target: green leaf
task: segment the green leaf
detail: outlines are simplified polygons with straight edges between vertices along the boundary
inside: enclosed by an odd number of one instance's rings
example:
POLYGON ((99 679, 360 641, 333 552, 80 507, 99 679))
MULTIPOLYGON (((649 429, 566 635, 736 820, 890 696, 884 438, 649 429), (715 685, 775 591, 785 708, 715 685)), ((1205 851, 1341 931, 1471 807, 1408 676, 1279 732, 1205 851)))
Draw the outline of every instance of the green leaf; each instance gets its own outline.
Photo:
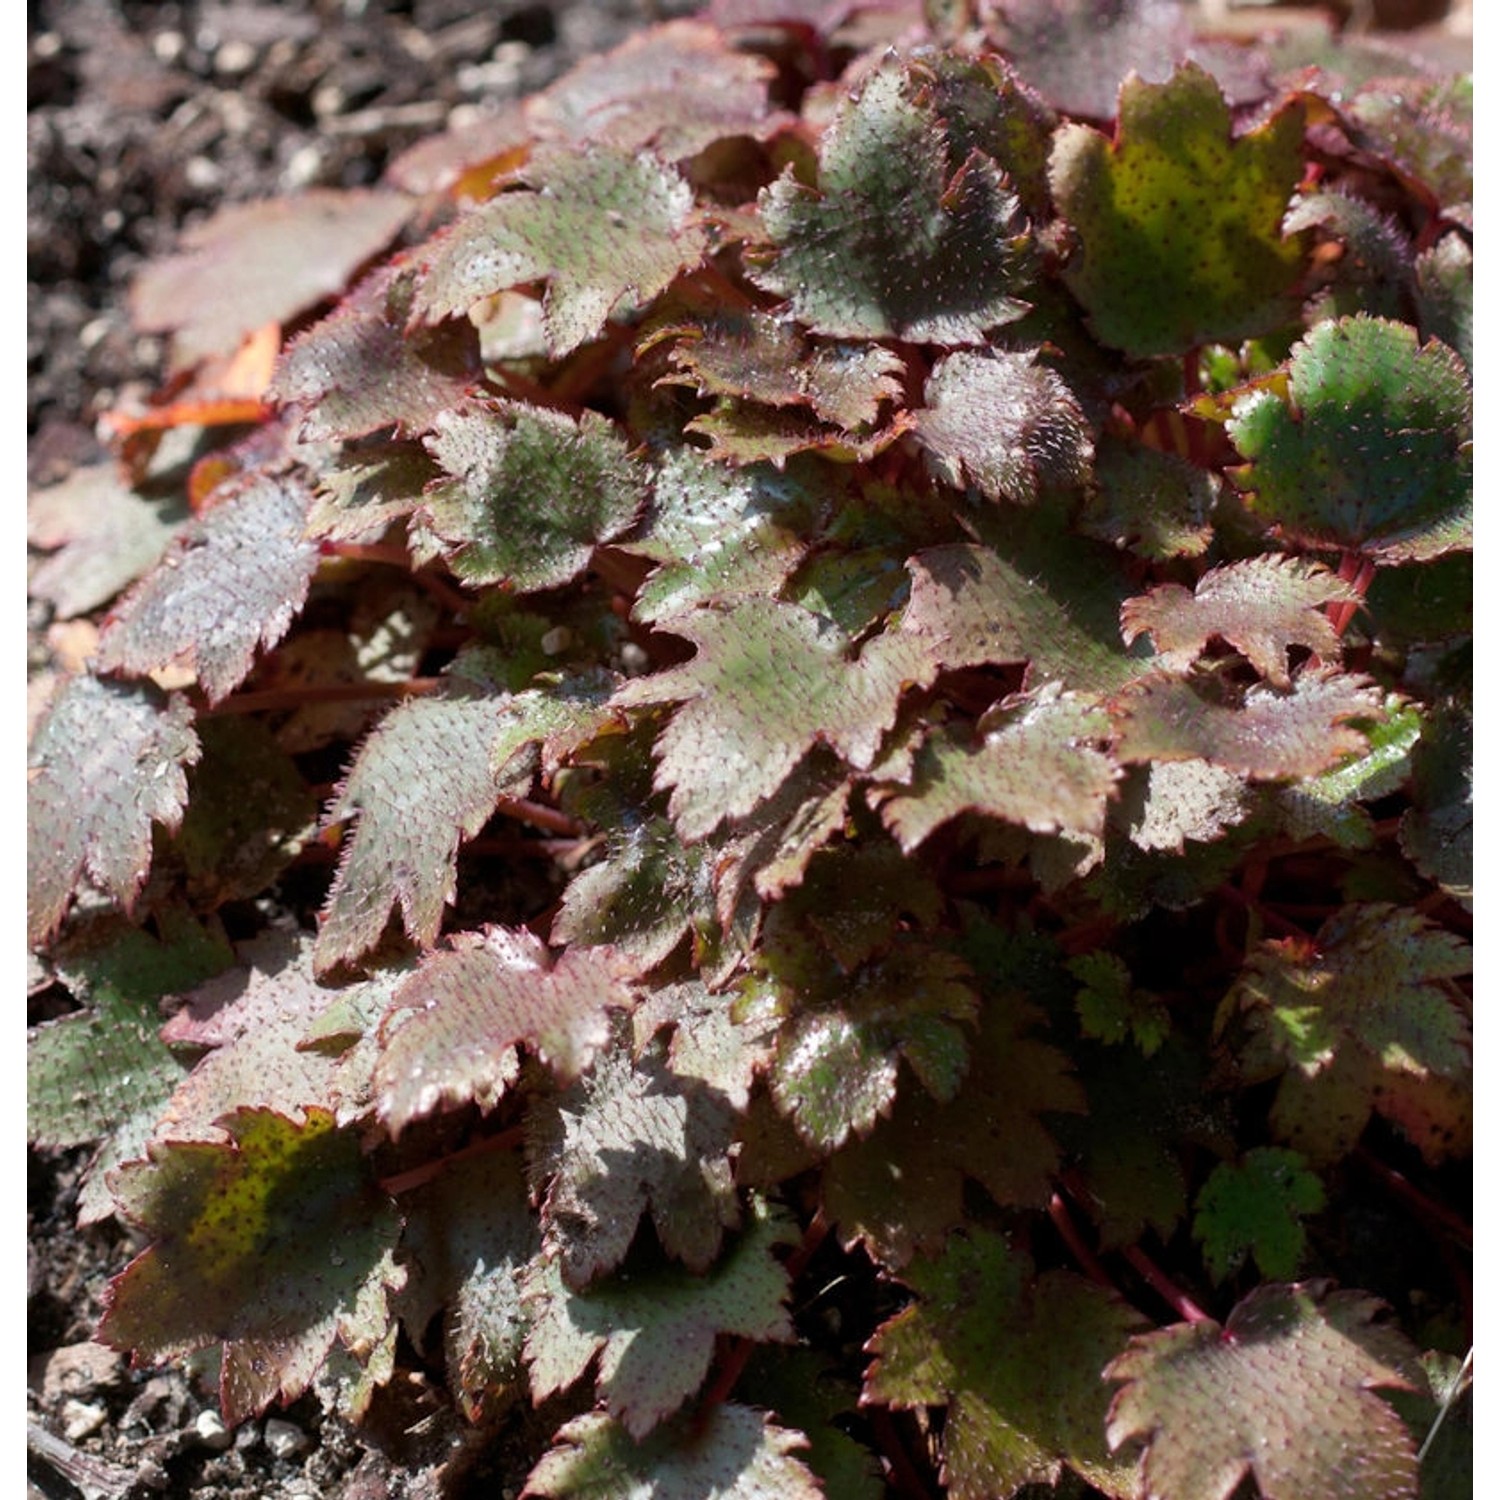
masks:
POLYGON ((115 608, 99 638, 99 669, 141 676, 178 663, 191 665, 210 703, 216 703, 235 689, 250 671, 258 648, 276 645, 301 609, 319 562, 319 548, 305 534, 311 491, 304 475, 256 468, 225 482, 215 492, 214 504, 183 527, 153 570, 138 582, 115 608))
POLYGON ((904 1408, 940 1405, 948 1408, 942 1442, 944 1481, 953 1500, 1008 1500, 1028 1484, 1056 1484, 1066 1467, 1112 1494, 1125 1494, 1127 1471, 1105 1451, 1103 1430, 1108 1397, 1096 1373, 1143 1320, 1117 1298, 1068 1271, 1036 1272, 1032 1259, 999 1235, 977 1229, 950 1238, 940 1258, 914 1261, 901 1275, 920 1300, 879 1327, 867 1348, 875 1357, 866 1379, 864 1400, 904 1408))
POLYGON ((1419 347, 1415 330, 1403 324, 1361 315, 1316 325, 1292 351, 1286 397, 1264 388, 1237 400, 1227 431, 1248 465, 1234 475, 1255 514, 1304 545, 1356 549, 1383 562, 1424 561, 1472 545, 1472 396, 1463 363, 1451 349, 1433 340, 1419 347))
POLYGON ((146 1161, 127 1163, 116 1172, 114 1190, 120 1211, 147 1232, 152 1243, 109 1285, 99 1339, 149 1364, 221 1343, 220 1405, 231 1425, 257 1414, 275 1399, 290 1401, 307 1388, 337 1340, 352 1352, 372 1347, 388 1329, 387 1293, 404 1279, 393 1258, 401 1219, 375 1186, 355 1134, 335 1129, 331 1114, 313 1109, 302 1124, 269 1110, 245 1108, 222 1117, 226 1142, 151 1143, 146 1161))
POLYGON ((931 680, 933 663, 916 641, 895 632, 868 642, 858 654, 840 630, 802 608, 753 595, 724 610, 701 609, 671 618, 670 629, 698 647, 691 662, 623 685, 612 700, 617 708, 676 702, 683 704, 657 739, 659 785, 672 787, 670 811, 681 837, 690 843, 712 832, 724 820, 742 817, 770 798, 816 742, 826 743, 857 769, 869 768, 893 719, 903 687, 931 680))
POLYGON ((802 1434, 776 1427, 755 1410, 729 1403, 717 1405, 702 1422, 685 1418, 657 1429, 644 1443, 636 1444, 620 1424, 601 1412, 572 1419, 557 1431, 553 1446, 531 1472, 524 1495, 547 1495, 555 1500, 823 1500, 823 1491, 810 1470, 790 1452, 807 1444, 802 1434))
POLYGON ((525 170, 528 188, 501 194, 466 216, 437 240, 417 295, 415 316, 424 323, 468 312, 480 299, 527 282, 548 281, 541 319, 550 353, 561 356, 599 335, 609 318, 648 304, 680 273, 698 263, 706 247, 705 233, 694 217, 692 189, 675 169, 646 152, 602 144, 574 148, 539 146, 525 170))
POLYGON ((565 1092, 538 1102, 528 1116, 528 1158, 534 1193, 542 1197, 543 1235, 549 1253, 559 1258, 566 1284, 579 1290, 623 1261, 641 1216, 648 1208, 663 1249, 698 1273, 706 1272, 718 1256, 724 1229, 740 1222, 727 1152, 737 1124, 728 1100, 714 1089, 671 1073, 660 1043, 653 1043, 634 1061, 627 1046, 620 1043, 598 1056, 592 1070, 565 1092))
POLYGON ((454 934, 446 949, 426 957, 396 993, 382 1026, 383 1044, 374 1082, 380 1115, 394 1137, 413 1120, 473 1100, 489 1107, 516 1076, 515 1047, 525 1043, 565 1086, 578 1079, 611 1036, 609 1012, 631 1010, 636 1000, 609 948, 572 948, 556 957, 529 931, 488 925, 478 931, 454 934))
POLYGON ((1375 1393, 1377 1389, 1418 1390, 1422 1382, 1414 1351, 1397 1331, 1376 1321, 1383 1305, 1360 1291, 1328 1291, 1325 1283, 1261 1286, 1235 1308, 1224 1328, 1209 1320, 1140 1335, 1106 1371, 1106 1378, 1125 1382, 1110 1410, 1108 1441, 1116 1449, 1133 1440, 1145 1441, 1140 1473, 1145 1490, 1179 1500, 1228 1500, 1241 1481, 1252 1474, 1265 1500, 1344 1500, 1353 1494, 1373 1500, 1417 1500, 1417 1468, 1413 1441, 1398 1415, 1375 1393))
POLYGON ((1459 233, 1451 232, 1418 256, 1415 265, 1418 319, 1424 340, 1437 339, 1455 350, 1472 372, 1473 365, 1473 255, 1468 243, 1459 233))
POLYGON ((789 170, 760 196, 761 218, 777 253, 768 265, 751 273, 758 285, 788 300, 793 316, 816 332, 844 338, 898 338, 917 343, 975 344, 989 328, 1013 321, 1027 309, 1015 296, 1030 278, 1029 236, 1023 231, 1018 202, 996 164, 978 149, 957 160, 934 106, 923 97, 920 81, 910 70, 888 67, 868 77, 857 99, 842 106, 819 143, 817 188, 805 186, 789 170))
POLYGON ((796 1240, 788 1218, 760 1209, 739 1239, 706 1275, 694 1276, 677 1267, 633 1272, 630 1276, 596 1282, 583 1294, 568 1290, 555 1259, 540 1261, 528 1272, 523 1295, 533 1314, 525 1350, 535 1402, 575 1383, 598 1354, 597 1387, 603 1406, 637 1442, 673 1413, 696 1391, 708 1374, 718 1336, 731 1335, 762 1342, 792 1343, 796 1336, 784 1305, 789 1289, 788 1276, 772 1248, 796 1240))
POLYGON ((1195 63, 1185 63, 1162 85, 1129 77, 1120 88, 1118 127, 1114 141, 1082 124, 1064 124, 1054 137, 1050 178, 1057 207, 1078 235, 1079 249, 1063 274, 1101 341, 1136 357, 1180 353, 1208 341, 1229 341, 1274 329, 1294 308, 1290 296, 1304 260, 1301 240, 1282 236, 1281 221, 1302 172, 1303 107, 1293 103, 1235 140, 1229 110, 1216 80, 1195 63))
POLYGON ((585 412, 581 421, 547 409, 503 401, 465 406, 438 416, 426 446, 450 478, 428 486, 421 509, 458 578, 471 585, 503 585, 522 594, 552 588, 571 581, 587 568, 596 546, 622 534, 634 520, 645 499, 644 473, 628 454, 627 445, 612 423, 594 412, 585 412))
POLYGON ((1175 455, 1124 443, 1106 435, 1098 442, 1094 470, 1095 487, 1077 520, 1082 533, 1155 562, 1178 556, 1201 557, 1214 536, 1210 518, 1220 482, 1216 477, 1175 455))
POLYGON ((1110 1045, 1118 1044, 1131 1035, 1144 1058, 1154 1056, 1171 1031, 1170 1015, 1159 996, 1134 988, 1129 969, 1117 955, 1100 951, 1080 955, 1069 962, 1068 969, 1082 984, 1075 1001, 1082 1034, 1110 1045))
POLYGON ((1412 805, 1403 812, 1399 837, 1402 850, 1420 871, 1468 906, 1473 897, 1473 714, 1460 705, 1441 706, 1423 725, 1421 737, 1412 754, 1412 805))
POLYGON ((1178 584, 1161 584, 1144 595, 1126 601, 1121 611, 1121 629, 1128 645, 1144 632, 1152 636, 1159 664, 1171 672, 1186 669, 1201 655, 1211 638, 1218 637, 1242 653, 1261 676, 1278 688, 1290 687, 1287 651, 1299 645, 1327 663, 1337 663, 1341 654, 1339 636, 1321 607, 1329 602, 1358 600, 1360 594, 1324 567, 1288 556, 1268 554, 1208 570, 1190 591, 1178 584))
POLYGON ((1322 1211, 1327 1201, 1321 1181, 1306 1169, 1299 1153, 1275 1147, 1258 1147, 1246 1152, 1239 1164, 1220 1162, 1199 1192, 1193 1227, 1194 1237, 1203 1242, 1207 1268, 1217 1283, 1236 1273, 1250 1253, 1264 1278, 1281 1281, 1296 1274, 1305 1251, 1306 1235, 1301 1223, 1302 1216, 1322 1211))
POLYGON ((967 481, 989 500, 1033 504, 1041 494, 1078 487, 1090 476, 1094 448, 1084 413, 1064 381, 1050 368, 1037 364, 1035 352, 1015 353, 992 351, 982 354, 960 350, 941 359, 925 383, 925 407, 916 413, 915 433, 936 473, 951 486, 962 489, 967 481))
POLYGON ((186 767, 196 763, 201 752, 188 702, 178 694, 164 695, 151 684, 106 682, 86 672, 63 683, 33 738, 28 759, 27 814, 27 936, 39 944, 54 934, 86 878, 118 904, 129 907, 144 883, 152 861, 152 823, 173 829, 180 825, 187 799, 186 767))

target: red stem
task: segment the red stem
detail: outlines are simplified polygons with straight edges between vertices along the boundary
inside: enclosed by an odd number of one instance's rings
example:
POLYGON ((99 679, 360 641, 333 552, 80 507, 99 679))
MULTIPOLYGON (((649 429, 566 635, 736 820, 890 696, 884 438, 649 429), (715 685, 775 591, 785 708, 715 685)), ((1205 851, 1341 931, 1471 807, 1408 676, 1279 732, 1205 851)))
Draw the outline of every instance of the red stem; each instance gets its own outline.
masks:
POLYGON ((357 683, 341 683, 267 689, 237 694, 214 705, 207 705, 200 709, 200 716, 209 717, 257 712, 272 712, 334 702, 376 701, 429 695, 442 686, 445 679, 428 677, 402 681, 382 682, 368 679, 357 683))
POLYGON ((1068 1249, 1091 1280, 1108 1290, 1118 1292, 1118 1288, 1095 1254, 1084 1241, 1072 1219, 1066 1204, 1059 1193, 1053 1193, 1048 1204, 1048 1215, 1068 1249))
POLYGON ((868 1410, 868 1418, 873 1436, 890 1466, 889 1478, 896 1494, 914 1500, 931 1500, 931 1492, 909 1455, 889 1411, 882 1406, 870 1406, 868 1410))
POLYGON ((496 802, 496 811, 512 819, 546 831, 574 838, 582 837, 586 831, 584 825, 568 815, 548 806, 528 800, 503 797, 496 802))
POLYGON ((442 1157, 379 1180, 378 1185, 386 1193, 393 1196, 413 1190, 432 1180, 457 1161, 512 1147, 522 1141, 523 1126, 517 1125, 495 1135, 483 1138, 442 1157))
POLYGON ((1464 1220, 1444 1205, 1431 1198, 1414 1185, 1401 1173, 1376 1157, 1367 1147, 1360 1145, 1354 1149, 1353 1158, 1379 1179, 1397 1197, 1428 1223, 1443 1229, 1467 1247, 1472 1248, 1472 1230, 1464 1220))
POLYGON ((1132 1245, 1123 1251, 1125 1258, 1182 1320, 1193 1323, 1214 1321, 1184 1292, 1174 1284, 1139 1245, 1132 1245))

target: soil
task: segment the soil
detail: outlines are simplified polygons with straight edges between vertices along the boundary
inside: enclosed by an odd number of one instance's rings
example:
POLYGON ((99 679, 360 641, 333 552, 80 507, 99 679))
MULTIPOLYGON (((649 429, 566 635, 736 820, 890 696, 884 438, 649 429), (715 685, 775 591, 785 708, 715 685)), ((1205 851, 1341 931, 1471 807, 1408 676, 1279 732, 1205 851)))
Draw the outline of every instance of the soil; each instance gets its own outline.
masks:
MULTIPOLYGON (((172 250, 184 228, 220 205, 316 185, 355 186, 375 182, 393 155, 420 138, 542 87, 583 56, 611 47, 644 23, 694 9, 689 0, 179 0, 30 0, 28 7, 28 472, 35 485, 103 456, 95 425, 100 415, 161 384, 161 344, 131 330, 124 297, 142 261, 172 250)), ((541 1434, 555 1429, 557 1413, 517 1411, 496 1431, 468 1430, 438 1390, 419 1378, 397 1378, 358 1431, 325 1416, 311 1398, 229 1434, 218 1421, 211 1383, 188 1372, 131 1371, 121 1357, 91 1341, 105 1284, 134 1253, 127 1231, 113 1222, 79 1229, 76 1188, 89 1153, 30 1151, 28 1159, 28 1500, 123 1500, 153 1495, 221 1500, 452 1500, 519 1495, 541 1434)), ((1429 46, 1464 48, 1464 0, 1364 1, 1366 21, 1400 17, 1430 24, 1429 46)), ((32 1025, 68 1005, 44 989, 29 1006, 32 1025)), ((1228 0, 1204 0, 1205 11, 1224 16, 1228 0)))

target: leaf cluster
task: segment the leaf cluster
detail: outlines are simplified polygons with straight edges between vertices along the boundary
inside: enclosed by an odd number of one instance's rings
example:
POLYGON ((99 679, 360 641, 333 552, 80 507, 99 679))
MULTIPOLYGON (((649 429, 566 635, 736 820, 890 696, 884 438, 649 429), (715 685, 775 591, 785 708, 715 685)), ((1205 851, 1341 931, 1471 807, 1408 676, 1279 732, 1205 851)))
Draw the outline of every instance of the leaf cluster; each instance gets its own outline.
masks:
POLYGON ((651 30, 530 99, 507 131, 458 129, 392 168, 387 186, 225 211, 137 287, 139 325, 173 335, 175 382, 108 467, 33 498, 34 595, 88 632, 87 660, 44 680, 30 751, 28 932, 40 971, 75 1007, 29 1036, 29 1137, 41 1147, 92 1145, 83 1216, 120 1216, 144 1246, 110 1285, 99 1337, 146 1366, 208 1352, 229 1421, 312 1391, 357 1422, 415 1365, 478 1427, 501 1434, 522 1402, 560 1415, 529 1461, 528 1495, 598 1497, 1153 1495, 1172 1500, 1447 1496, 1453 1446, 1418 1455, 1447 1388, 1428 1372, 1465 1349, 1465 1165, 1472 1151, 1471 861, 1472 231, 1468 80, 1394 79, 1334 47, 1313 67, 1261 47, 1198 47, 1159 5, 1071 3, 899 11, 732 3, 651 30), (268 339, 280 355, 229 425, 201 424, 268 339))

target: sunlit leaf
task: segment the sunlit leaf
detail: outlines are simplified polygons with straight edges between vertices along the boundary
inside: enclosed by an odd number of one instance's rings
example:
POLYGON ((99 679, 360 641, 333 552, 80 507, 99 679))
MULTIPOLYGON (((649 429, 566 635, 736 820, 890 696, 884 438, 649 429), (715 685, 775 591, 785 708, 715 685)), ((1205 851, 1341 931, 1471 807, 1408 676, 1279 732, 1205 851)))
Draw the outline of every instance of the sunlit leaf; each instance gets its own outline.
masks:
POLYGON ((1215 1281, 1222 1281, 1240 1269, 1247 1255, 1252 1255, 1261 1274, 1268 1279, 1287 1279, 1297 1272, 1305 1250, 1306 1234, 1300 1219, 1325 1207, 1326 1197, 1321 1181, 1306 1169, 1298 1153, 1275 1147, 1255 1147, 1238 1164, 1219 1163, 1198 1194, 1193 1235, 1203 1242, 1206 1262, 1215 1281))

